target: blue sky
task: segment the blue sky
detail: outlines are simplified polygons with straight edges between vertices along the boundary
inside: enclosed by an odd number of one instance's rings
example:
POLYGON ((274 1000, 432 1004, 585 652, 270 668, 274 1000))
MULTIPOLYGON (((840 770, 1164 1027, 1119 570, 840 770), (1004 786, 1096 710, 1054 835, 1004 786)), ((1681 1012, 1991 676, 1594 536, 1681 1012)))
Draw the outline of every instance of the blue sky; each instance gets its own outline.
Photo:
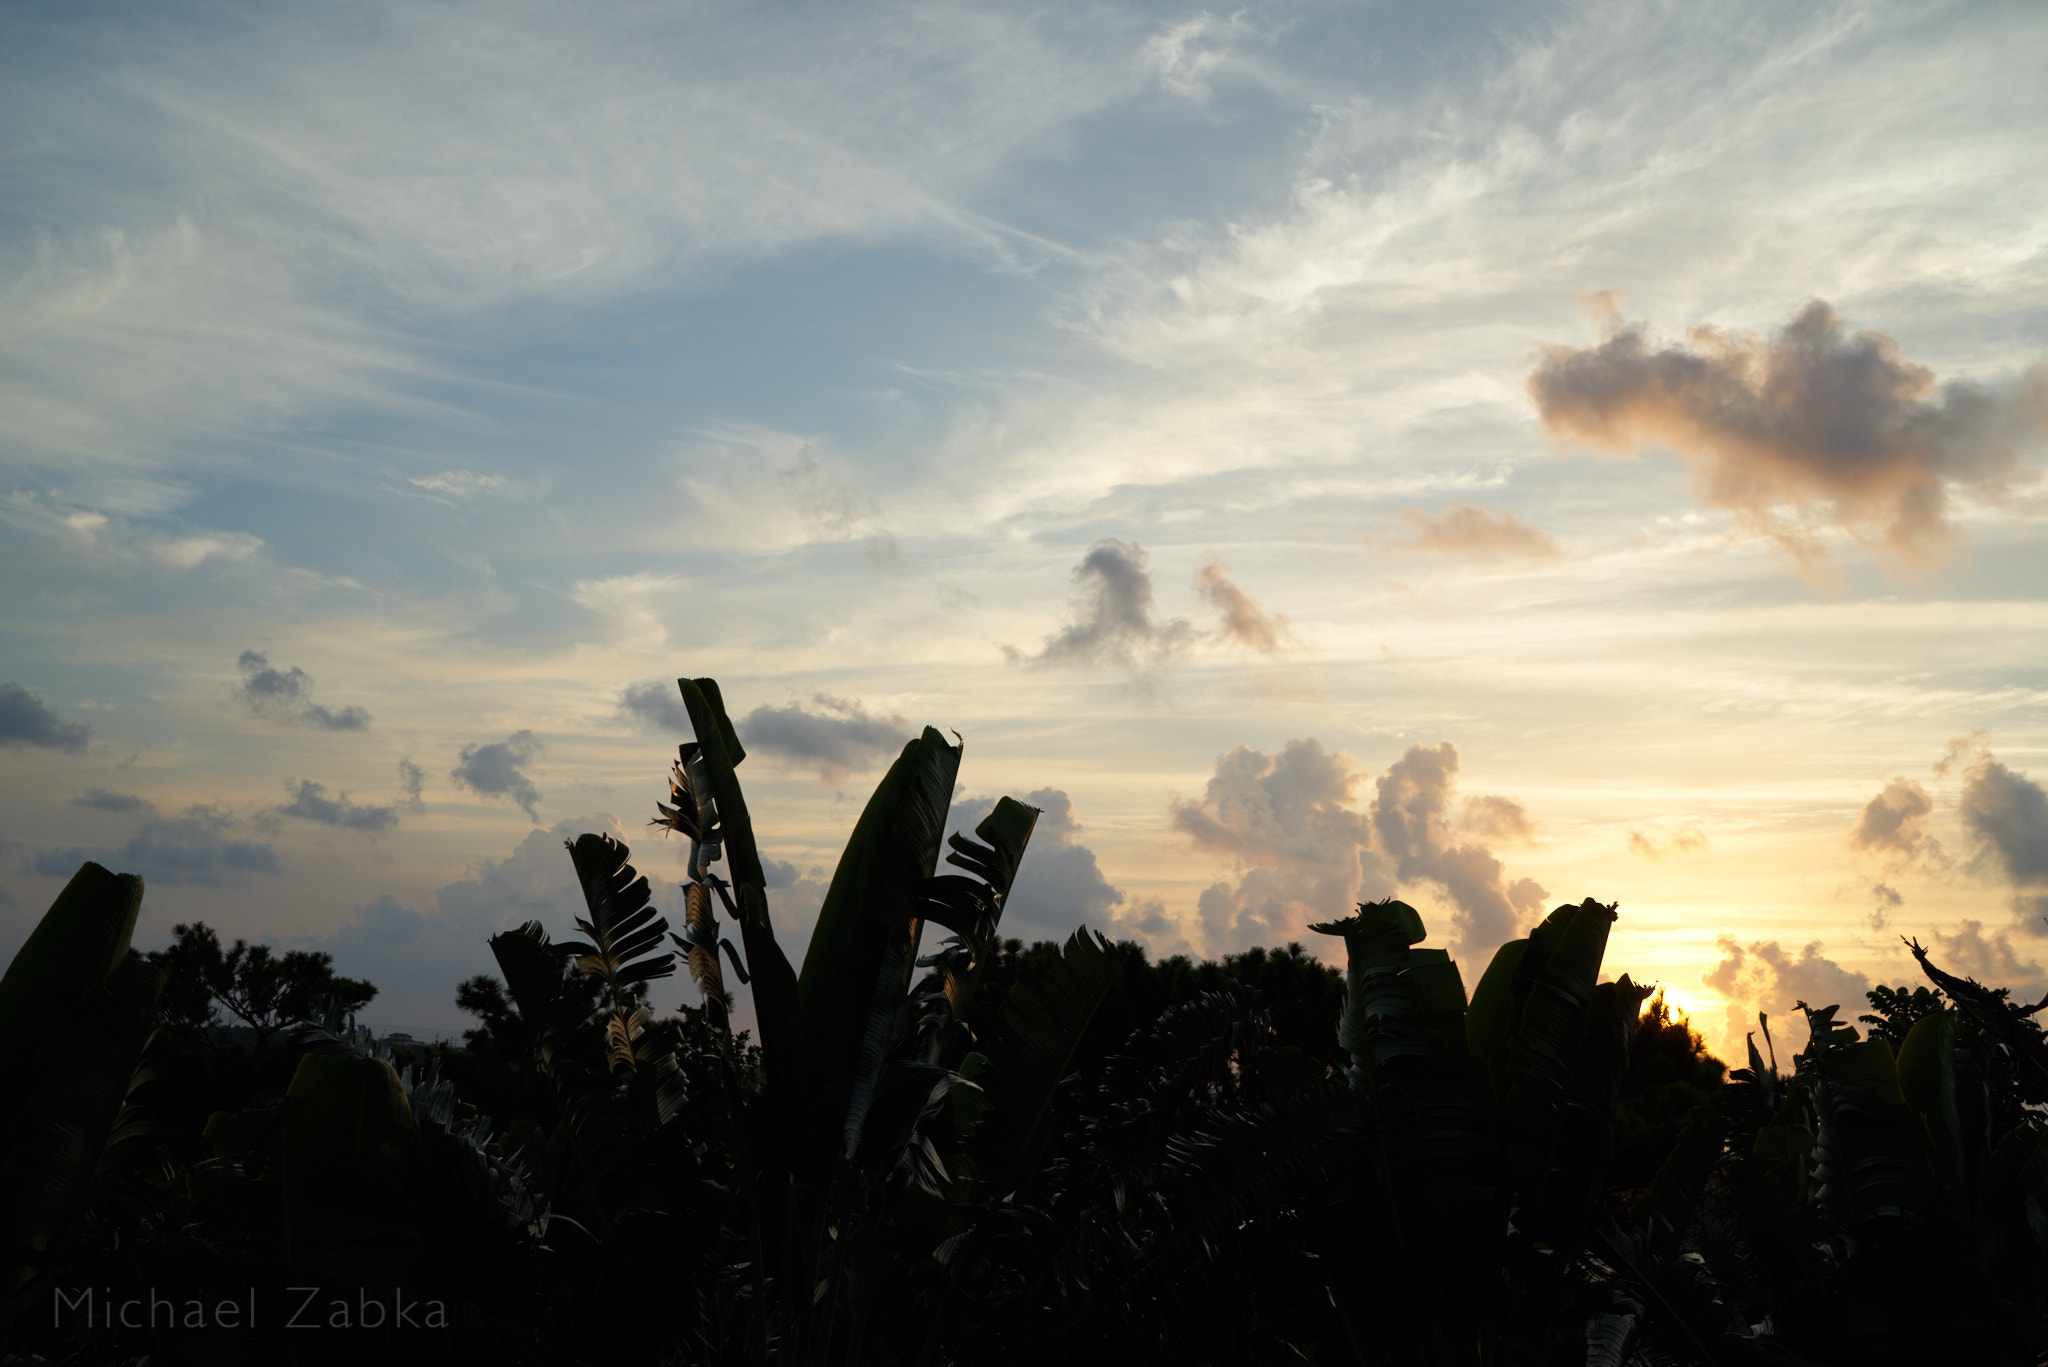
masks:
POLYGON ((1050 814, 1011 916, 1027 937, 1089 924, 1198 953, 1290 938, 1360 896, 1407 895, 1467 962, 1558 899, 1622 901, 1613 966, 1665 982, 1717 1037, 1744 1013, 1906 972, 1900 932, 1940 945, 1956 966, 2039 992, 2047 854, 2042 425, 2048 414, 2048 190, 2039 177, 2048 19, 2030 5, 895 6, 422 4, 329 11, 179 4, 14 6, 0 22, 0 633, 0 950, 14 945, 81 857, 148 877, 147 942, 198 916, 231 934, 323 948, 386 991, 371 1014, 397 1024, 454 1024, 453 982, 490 966, 481 937, 529 915, 569 916, 563 835, 612 823, 671 881, 677 854, 637 835, 676 738, 649 683, 713 674, 740 715, 784 936, 799 953, 822 879, 895 740, 928 721, 965 736, 962 803, 1041 792, 1050 814))

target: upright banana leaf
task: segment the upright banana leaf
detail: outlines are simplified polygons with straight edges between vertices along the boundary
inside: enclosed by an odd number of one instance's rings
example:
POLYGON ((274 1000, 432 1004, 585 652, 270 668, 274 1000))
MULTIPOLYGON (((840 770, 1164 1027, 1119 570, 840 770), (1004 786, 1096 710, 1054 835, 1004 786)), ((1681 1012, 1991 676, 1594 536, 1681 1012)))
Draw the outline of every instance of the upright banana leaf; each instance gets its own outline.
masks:
POLYGON ((12 1117, 0 1166, 0 1299, 3 1303, 60 1256, 98 1170, 121 1137, 123 1110, 137 1077, 138 1061, 153 1030, 156 1004, 165 983, 161 974, 134 955, 127 955, 49 1022, 48 1037, 8 1090, 7 1107, 12 1117))
POLYGON ((1491 1085, 1484 1062, 1470 1053, 1465 993, 1456 967, 1442 951, 1411 948, 1425 933, 1418 914, 1405 903, 1389 901, 1361 906, 1354 917, 1309 928, 1344 938, 1347 949, 1347 996, 1338 1039, 1353 1054, 1352 1083, 1370 1107, 1381 1179, 1404 1255, 1406 1293, 1425 1308, 1434 1359, 1452 1363, 1477 1362, 1492 1297, 1485 1281, 1497 1259, 1502 1223, 1498 1202, 1498 1145, 1491 1085))
POLYGON ((82 865, 17 952, 0 981, 0 1097, 12 1096, 22 1076, 34 1067, 38 1051, 70 1007, 110 974, 128 953, 143 893, 143 880, 132 875, 116 875, 95 862, 82 865))
POLYGON ((1539 1191, 1558 1141, 1561 1112, 1566 1104, 1615 909, 1588 898, 1581 905, 1558 907, 1532 935, 1515 978, 1515 992, 1520 1000, 1508 1052, 1510 1077, 1506 1100, 1506 1121, 1513 1139, 1510 1148, 1514 1186, 1524 1194, 1539 1191))
POLYGON ((1955 1016, 1946 1009, 1933 1012, 1914 1024, 1902 1044, 1896 1062, 1902 1094, 1929 1130, 1933 1143, 1935 1173, 1947 1194, 1949 1214, 1959 1219, 1967 1218, 1969 1203, 1969 1172, 1957 1089, 1955 1016))
POLYGON ((818 915, 797 987, 799 1029, 807 1054, 809 1117, 806 1127, 813 1161, 850 1154, 880 1075, 887 1038, 913 970, 919 932, 920 893, 934 872, 962 752, 928 727, 919 738, 909 741, 870 799, 844 850, 818 915))
POLYGON ((1541 1191, 1523 1193, 1518 1224, 1540 1240, 1558 1248, 1576 1248, 1583 1242, 1588 1224, 1601 1198, 1607 1166, 1613 1147, 1613 1119, 1623 1075, 1627 1069, 1641 1003, 1651 992, 1623 975, 1617 981, 1598 984, 1593 990, 1564 1102, 1557 1112, 1557 1136, 1541 1191))

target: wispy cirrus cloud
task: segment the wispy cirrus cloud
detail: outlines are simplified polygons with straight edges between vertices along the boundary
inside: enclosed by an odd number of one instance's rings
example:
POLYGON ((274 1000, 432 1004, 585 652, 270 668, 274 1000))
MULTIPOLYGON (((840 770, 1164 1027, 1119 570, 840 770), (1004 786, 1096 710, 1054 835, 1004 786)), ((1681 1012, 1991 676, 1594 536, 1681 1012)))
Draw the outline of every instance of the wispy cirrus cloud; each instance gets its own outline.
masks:
POLYGON ((1417 508, 1403 509, 1401 516, 1415 533, 1403 546, 1420 551, 1479 559, 1521 558, 1526 559, 1556 559, 1563 551, 1552 537, 1503 511, 1491 512, 1471 504, 1457 503, 1434 515, 1417 508))

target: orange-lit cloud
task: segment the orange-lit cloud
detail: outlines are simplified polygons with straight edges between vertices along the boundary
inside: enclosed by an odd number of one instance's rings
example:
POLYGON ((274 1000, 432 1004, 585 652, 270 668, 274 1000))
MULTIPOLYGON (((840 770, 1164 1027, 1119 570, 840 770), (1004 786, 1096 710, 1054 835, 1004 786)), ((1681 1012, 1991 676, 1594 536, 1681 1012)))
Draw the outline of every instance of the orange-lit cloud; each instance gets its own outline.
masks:
POLYGON ((1292 640, 1286 616, 1266 612, 1260 604, 1229 578, 1230 566, 1212 552, 1195 575, 1195 589, 1219 614, 1219 633, 1224 640, 1264 654, 1276 654, 1292 640))
POLYGON ((1643 323, 1623 324, 1608 295, 1591 301, 1608 326, 1607 339, 1594 347, 1547 346, 1527 385, 1548 431, 1562 442, 1629 455, 1661 444, 1677 452, 1689 465, 1699 500, 1785 547, 1811 576, 1828 572, 1831 560, 1821 534, 1836 527, 1883 549, 1907 569, 1938 564, 1957 538, 1948 518, 1950 490, 1961 487, 1994 498, 2035 475, 2021 466, 2020 454, 2048 432, 2048 370, 2037 365, 2016 385, 1993 389, 1962 381, 1939 383, 1931 370, 1903 359, 1891 337, 1870 330, 1847 335, 1833 309, 1816 299, 1769 339, 1703 327, 1691 329, 1686 345, 1654 348, 1643 323))
POLYGON ((1345 916, 1356 901, 1388 895, 1402 885, 1433 884, 1453 906, 1446 937, 1468 964, 1483 965, 1497 946, 1514 935, 1520 924, 1541 912, 1546 890, 1530 878, 1510 879, 1502 863, 1476 835, 1527 841, 1534 827, 1522 805, 1499 797, 1478 797, 1458 808, 1463 840, 1452 824, 1459 758, 1455 745, 1412 746, 1377 779, 1371 807, 1361 813, 1348 804, 1364 778, 1349 755, 1310 738, 1290 741, 1272 756, 1242 745, 1221 757, 1201 801, 1172 804, 1172 824, 1201 850, 1224 856, 1240 867, 1237 882, 1217 882, 1201 894, 1197 909, 1210 954, 1294 938, 1308 920, 1345 916))
POLYGON ((1707 847, 1709 843, 1703 831, 1695 823, 1685 823, 1663 838, 1640 829, 1631 829, 1628 834, 1627 846, 1631 853, 1643 858, 1660 859, 1693 853, 1707 847))
MULTIPOLYGON (((1807 943, 1796 955, 1786 952, 1777 940, 1753 942, 1746 947, 1725 934, 1717 939, 1722 961, 1701 976, 1701 982, 1728 998, 1723 1046, 1739 1062, 1744 1033, 1758 1031, 1757 1013, 1767 1014, 1776 1022, 1771 1028, 1781 1067, 1790 1071, 1792 1054, 1804 1045, 1808 1033, 1796 1005, 1801 1002, 1813 1008, 1841 1005, 1837 1019, 1847 1023, 1866 1008, 1870 981, 1864 974, 1848 970, 1825 955, 1821 941, 1807 943)), ((1762 1050, 1765 1041, 1759 1031, 1756 1043, 1762 1050)))
POLYGON ((1899 776, 1868 801, 1847 841, 1851 847, 1885 856, 1899 867, 1919 859, 1923 853, 1938 854, 1939 845, 1924 827, 1933 809, 1933 799, 1920 784, 1899 776))
POLYGON ((1410 549, 1487 559, 1519 557, 1536 559, 1555 558, 1563 553, 1552 537, 1504 512, 1490 513, 1475 505, 1458 502, 1435 516, 1413 507, 1403 510, 1400 516, 1416 530, 1412 541, 1405 543, 1410 549))

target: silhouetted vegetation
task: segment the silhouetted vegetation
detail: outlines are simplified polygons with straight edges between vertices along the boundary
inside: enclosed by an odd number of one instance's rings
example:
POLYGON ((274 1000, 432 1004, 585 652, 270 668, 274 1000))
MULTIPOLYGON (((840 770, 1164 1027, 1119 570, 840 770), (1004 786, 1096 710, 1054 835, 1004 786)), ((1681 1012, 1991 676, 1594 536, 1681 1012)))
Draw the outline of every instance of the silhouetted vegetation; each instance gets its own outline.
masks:
POLYGON ((1382 901, 1312 930, 1343 941, 1342 973, 1293 944, 1211 960, 1161 959, 1088 933, 1027 946, 998 930, 1038 813, 1004 798, 973 833, 940 845, 961 751, 932 730, 908 744, 866 807, 836 871, 800 971, 776 946, 738 764, 744 757, 713 683, 681 683, 697 739, 682 746, 655 824, 690 843, 682 925, 671 928, 617 840, 586 834, 568 848, 585 904, 492 937, 499 972, 458 984, 464 1043, 393 1050, 347 1020, 375 989, 335 974, 325 956, 274 953, 188 925, 159 953, 129 953, 141 881, 86 864, 0 980, 0 1317, 7 1363, 359 1362, 887 1364, 1162 1363, 1574 1364, 2035 1363, 2048 1348, 2048 1050, 2032 1009, 1918 957, 1931 986, 1875 988, 1858 1032, 1831 1006, 1804 1009, 1804 1047, 1760 1030, 1731 1074, 1659 994, 1601 971, 1614 905, 1562 905, 1468 983, 1406 903, 1382 901), (681 969, 703 1003, 658 1016, 648 990, 681 969), (751 993, 759 1040, 730 1026, 737 991, 751 993))

